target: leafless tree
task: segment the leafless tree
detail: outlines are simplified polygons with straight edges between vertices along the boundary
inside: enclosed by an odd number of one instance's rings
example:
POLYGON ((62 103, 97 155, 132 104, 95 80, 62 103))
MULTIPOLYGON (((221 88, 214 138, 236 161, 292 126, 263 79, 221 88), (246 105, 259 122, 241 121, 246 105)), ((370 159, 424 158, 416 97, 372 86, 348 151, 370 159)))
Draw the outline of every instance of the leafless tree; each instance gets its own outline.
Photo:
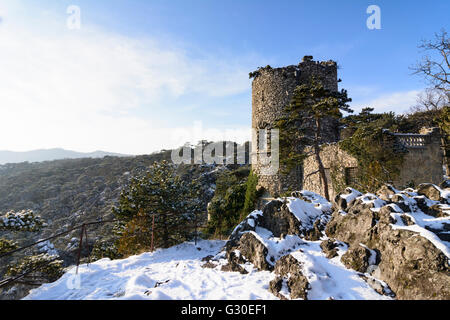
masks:
POLYGON ((436 112, 440 110, 444 106, 449 104, 450 98, 450 92, 446 93, 441 90, 434 88, 428 88, 423 92, 419 93, 417 97, 417 104, 410 108, 410 112, 414 113, 415 112, 436 112))
POLYGON ((447 32, 443 28, 440 33, 436 33, 434 40, 423 40, 421 44, 418 47, 425 53, 421 60, 415 66, 411 67, 413 74, 422 75, 430 84, 434 88, 442 91, 448 94, 450 93, 450 48, 450 41, 447 32))

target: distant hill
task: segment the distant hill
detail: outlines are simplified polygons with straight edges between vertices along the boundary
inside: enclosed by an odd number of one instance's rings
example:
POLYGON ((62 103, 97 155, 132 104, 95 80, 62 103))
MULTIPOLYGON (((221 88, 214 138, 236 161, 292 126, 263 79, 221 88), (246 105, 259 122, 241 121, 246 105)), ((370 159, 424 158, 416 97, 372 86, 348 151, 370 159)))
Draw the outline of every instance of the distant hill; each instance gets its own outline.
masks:
POLYGON ((51 149, 42 149, 30 151, 23 152, 5 151, 0 151, 0 164, 12 163, 33 162, 51 161, 55 160, 66 159, 91 158, 102 158, 106 156, 119 156, 117 157, 127 156, 127 155, 115 153, 100 151, 96 151, 88 153, 78 152, 64 149, 60 148, 55 148, 51 149))
MULTIPOLYGON (((163 150, 147 155, 132 156, 126 157, 103 156, 111 153, 81 153, 83 158, 75 159, 66 159, 75 154, 63 153, 56 155, 67 158, 59 160, 34 162, 43 158, 27 158, 29 162, 11 163, 0 165, 0 216, 11 210, 17 211, 30 209, 37 213, 48 225, 39 232, 16 233, 0 231, 0 238, 5 237, 16 241, 20 244, 28 244, 61 232, 86 222, 94 222, 100 220, 109 220, 114 218, 112 208, 116 206, 122 189, 127 187, 132 177, 143 175, 153 163, 164 160, 171 161, 171 150, 163 150)), ((203 189, 200 199, 205 211, 215 192, 217 177, 232 170, 240 169, 243 165, 233 165, 225 166, 205 164, 201 165, 185 164, 176 165, 177 175, 188 182, 198 178, 203 189)), ((77 245, 71 241, 79 237, 79 230, 75 230, 51 241, 60 254, 65 266, 71 265, 77 262, 77 245)), ((88 234, 90 247, 99 242, 110 241, 114 236, 112 223, 89 226, 88 234)), ((0 279, 2 279, 8 261, 0 260, 0 279)), ((0 301, 4 298, 4 293, 0 287, 0 301)), ((20 257, 22 253, 18 253, 13 259, 20 257)), ((21 299, 20 290, 15 293, 21 299)), ((250 159, 247 151, 245 159, 250 159)))

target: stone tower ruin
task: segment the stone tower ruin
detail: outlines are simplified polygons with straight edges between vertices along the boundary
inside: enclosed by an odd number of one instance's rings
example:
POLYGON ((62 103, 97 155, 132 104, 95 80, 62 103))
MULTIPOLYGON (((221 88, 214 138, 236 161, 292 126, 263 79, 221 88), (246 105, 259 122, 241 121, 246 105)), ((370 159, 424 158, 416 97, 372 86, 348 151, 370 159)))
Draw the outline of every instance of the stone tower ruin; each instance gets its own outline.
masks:
MULTIPOLYGON (((257 130, 260 129, 271 129, 275 128, 275 124, 285 112, 285 107, 290 103, 295 88, 300 85, 309 82, 312 77, 318 79, 329 90, 338 91, 337 65, 335 61, 314 61, 312 56, 305 56, 299 64, 279 68, 263 67, 249 75, 253 77, 252 88, 252 128, 257 130)), ((282 194, 287 191, 302 189, 302 181, 303 171, 301 162, 296 168, 286 175, 279 172, 273 175, 262 175, 262 165, 258 158, 259 155, 262 151, 254 139, 252 147, 252 169, 258 175, 259 179, 258 187, 262 187, 272 196, 276 196, 282 194)), ((323 124, 322 142, 336 142, 339 138, 337 123, 331 119, 327 119, 323 124)))

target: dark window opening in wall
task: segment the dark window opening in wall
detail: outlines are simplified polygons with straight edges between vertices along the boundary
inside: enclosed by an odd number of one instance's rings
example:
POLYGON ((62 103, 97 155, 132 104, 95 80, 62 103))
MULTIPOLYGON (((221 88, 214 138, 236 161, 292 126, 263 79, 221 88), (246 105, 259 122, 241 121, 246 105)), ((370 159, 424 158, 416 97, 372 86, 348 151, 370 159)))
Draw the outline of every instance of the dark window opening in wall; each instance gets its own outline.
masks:
POLYGON ((358 168, 356 167, 348 167, 350 168, 345 168, 345 181, 346 185, 355 185, 357 182, 357 178, 358 168))

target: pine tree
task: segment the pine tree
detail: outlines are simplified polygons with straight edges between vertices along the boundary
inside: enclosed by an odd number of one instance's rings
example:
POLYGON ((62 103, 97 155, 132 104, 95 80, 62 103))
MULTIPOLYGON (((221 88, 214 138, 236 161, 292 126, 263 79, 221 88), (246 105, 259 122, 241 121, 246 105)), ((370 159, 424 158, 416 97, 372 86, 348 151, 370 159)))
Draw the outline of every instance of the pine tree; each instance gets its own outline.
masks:
POLYGON ((47 253, 42 253, 25 257, 18 262, 10 265, 7 271, 6 275, 13 277, 25 274, 27 275, 21 278, 20 283, 39 284, 55 281, 63 275, 63 267, 62 265, 63 261, 54 256, 47 253))
POLYGON ((3 254, 5 254, 9 252, 18 248, 18 246, 17 242, 11 240, 0 238, 0 255, 3 254))
POLYGON ((366 108, 358 115, 352 115, 343 119, 342 122, 350 132, 339 144, 341 148, 356 158, 358 162, 358 176, 355 182, 358 185, 351 185, 359 190, 368 192, 378 189, 383 183, 392 183, 399 174, 401 165, 407 150, 389 131, 394 132, 411 127, 409 121, 401 116, 396 116, 393 112, 385 113, 372 113, 373 108, 366 108))
POLYGON ((151 236, 154 235, 154 247, 161 247, 166 248, 192 238, 201 215, 204 211, 201 204, 201 187, 198 182, 182 180, 175 172, 175 166, 165 161, 154 163, 142 177, 133 177, 128 188, 123 190, 120 196, 118 207, 113 209, 114 213, 124 226, 119 243, 119 252, 128 254, 151 249, 151 236), (153 225, 154 218, 154 230, 153 225))
POLYGON ((216 181, 216 189, 213 197, 208 205, 208 212, 209 218, 206 231, 208 235, 212 235, 216 237, 228 236, 235 227, 240 221, 241 213, 244 207, 247 186, 246 182, 250 171, 245 167, 230 171, 226 171, 219 176, 216 181))
POLYGON ((257 190, 258 178, 258 176, 252 171, 251 170, 246 183, 246 189, 244 206, 242 210, 241 216, 241 220, 242 220, 248 216, 251 212, 255 210, 256 203, 261 194, 262 188, 261 190, 257 190))
POLYGON ((0 217, 0 231, 20 231, 35 232, 40 230, 45 224, 42 219, 38 216, 31 210, 23 210, 18 212, 11 211, 7 212, 4 216, 0 217))
MULTIPOLYGON (((62 262, 57 254, 44 252, 33 252, 27 256, 9 264, 6 268, 6 275, 12 277, 23 275, 20 279, 20 283, 25 283, 40 284, 54 281, 62 275, 63 271, 62 262)), ((46 225, 42 219, 31 210, 23 210, 18 212, 10 211, 0 217, 0 231, 6 231, 15 233, 22 232, 38 232, 46 225)), ((5 254, 18 248, 19 244, 11 240, 0 238, 0 254, 5 254)))
POLYGON ((347 103, 352 100, 348 98, 346 90, 334 91, 325 88, 321 82, 314 78, 308 83, 298 86, 294 91, 292 100, 286 109, 286 115, 277 122, 277 125, 280 129, 280 144, 281 164, 284 165, 287 171, 291 170, 303 160, 305 156, 301 151, 301 147, 298 143, 299 140, 305 145, 312 145, 314 154, 318 165, 319 173, 323 186, 324 195, 329 201, 328 183, 321 157, 320 156, 320 146, 322 139, 322 129, 324 118, 332 118, 339 119, 343 117, 341 111, 353 112, 347 103))

